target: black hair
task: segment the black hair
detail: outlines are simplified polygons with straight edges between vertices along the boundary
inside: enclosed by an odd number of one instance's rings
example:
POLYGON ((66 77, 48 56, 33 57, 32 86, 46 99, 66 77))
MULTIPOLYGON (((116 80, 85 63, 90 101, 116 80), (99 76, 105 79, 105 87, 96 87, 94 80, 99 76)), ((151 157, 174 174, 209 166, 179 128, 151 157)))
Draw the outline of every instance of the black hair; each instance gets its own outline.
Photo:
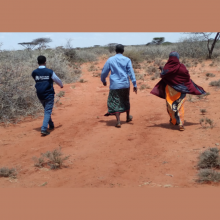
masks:
POLYGON ((46 61, 46 57, 41 55, 42 56, 38 56, 37 61, 38 59, 38 64, 41 65, 45 63, 46 61))
POLYGON ((117 46, 116 44, 116 50, 115 48, 116 53, 120 53, 123 54, 124 50, 124 46, 122 44, 118 44, 117 46))

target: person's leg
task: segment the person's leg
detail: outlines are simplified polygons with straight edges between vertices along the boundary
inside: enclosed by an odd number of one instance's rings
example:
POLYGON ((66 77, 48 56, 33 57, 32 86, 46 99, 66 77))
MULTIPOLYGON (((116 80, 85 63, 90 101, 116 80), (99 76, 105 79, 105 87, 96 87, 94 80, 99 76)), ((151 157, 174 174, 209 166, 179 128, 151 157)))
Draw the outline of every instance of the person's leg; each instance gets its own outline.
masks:
POLYGON ((41 129, 42 131, 46 131, 49 123, 50 127, 51 126, 53 125, 52 118, 51 120, 51 115, 54 103, 54 99, 52 98, 53 99, 45 100, 44 109, 44 118, 43 125, 41 129))
POLYGON ((115 112, 117 122, 116 127, 120 127, 121 126, 120 121, 120 113, 118 111, 116 114, 115 112))
POLYGON ((129 120, 130 112, 130 111, 129 109, 126 113, 126 119, 129 120))
POLYGON ((54 124, 51 117, 50 116, 49 123, 49 127, 50 129, 54 129, 54 124))

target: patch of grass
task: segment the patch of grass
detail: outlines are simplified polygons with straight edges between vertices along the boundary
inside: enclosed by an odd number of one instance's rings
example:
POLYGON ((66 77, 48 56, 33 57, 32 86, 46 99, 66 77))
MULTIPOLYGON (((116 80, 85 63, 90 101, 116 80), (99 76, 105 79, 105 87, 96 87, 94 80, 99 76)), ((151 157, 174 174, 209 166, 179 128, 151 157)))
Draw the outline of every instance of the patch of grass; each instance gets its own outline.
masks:
POLYGON ((200 154, 198 163, 197 167, 201 169, 210 168, 219 168, 219 149, 217 148, 210 148, 204 151, 204 152, 200 154))
POLYGON ((142 84, 139 89, 139 90, 143 90, 151 88, 149 87, 151 86, 144 84, 142 84))
POLYGON ((7 177, 16 178, 17 174, 17 172, 15 168, 11 168, 3 167, 1 168, 0 169, 0 177, 7 177))
POLYGON ((84 83, 88 81, 87 80, 81 79, 79 81, 80 83, 84 83))
POLYGON ((214 121, 208 118, 203 118, 201 119, 200 120, 200 125, 203 126, 201 127, 205 129, 210 128, 212 129, 214 126, 214 121))
POLYGON ((133 66, 132 64, 133 68, 134 69, 141 69, 142 68, 140 64, 137 62, 133 62, 133 66))
POLYGON ((72 85, 71 88, 75 89, 75 85, 72 85))
POLYGON ((216 170, 208 169, 203 169, 199 171, 198 176, 197 182, 201 183, 205 183, 218 182, 220 181, 220 172, 214 171, 216 170))
POLYGON ((136 62, 136 64, 142 62, 144 58, 144 56, 139 52, 141 51, 135 50, 131 49, 133 50, 125 50, 125 51, 123 55, 131 59, 132 64, 134 65, 136 62))
POLYGON ((55 169, 62 168, 63 166, 63 162, 69 158, 71 156, 63 156, 62 152, 61 151, 61 147, 58 149, 56 149, 52 151, 47 151, 46 153, 42 153, 40 157, 39 158, 35 157, 33 157, 34 162, 35 162, 34 166, 41 168, 45 166, 49 166, 51 169, 55 169))
POLYGON ((57 95, 59 98, 64 97, 65 93, 65 91, 60 91, 57 95))
POLYGON ((220 87, 220 80, 216 81, 213 81, 208 84, 211 86, 220 87))
POLYGON ((100 72, 98 73, 93 73, 93 77, 101 77, 101 73, 100 72))
POLYGON ((136 80, 143 80, 144 82, 144 75, 142 74, 136 74, 138 73, 135 74, 136 80))
POLYGON ((206 109, 200 109, 200 111, 203 115, 208 111, 206 109))
POLYGON ((73 70, 74 74, 78 75, 82 73, 81 69, 75 69, 73 70))
POLYGON ((215 74, 211 73, 206 73, 206 76, 209 77, 215 77, 215 74))
POLYGON ((192 66, 191 63, 188 62, 184 65, 188 68, 190 68, 192 66))
POLYGON ((153 75, 155 72, 156 74, 157 68, 153 66, 149 66, 146 70, 148 73, 148 75, 153 75))
POLYGON ((154 62, 155 65, 160 66, 162 62, 162 59, 158 58, 156 58, 154 62))
POLYGON ((89 72, 95 71, 99 71, 98 70, 93 63, 88 69, 89 72))

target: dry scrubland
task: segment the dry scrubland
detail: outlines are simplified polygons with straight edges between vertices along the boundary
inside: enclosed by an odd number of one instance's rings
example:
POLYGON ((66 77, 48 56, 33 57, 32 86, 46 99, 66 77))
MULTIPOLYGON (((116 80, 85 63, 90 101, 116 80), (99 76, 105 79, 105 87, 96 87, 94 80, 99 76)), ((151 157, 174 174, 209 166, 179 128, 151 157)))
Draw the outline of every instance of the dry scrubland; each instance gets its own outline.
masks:
MULTIPOLYGON (((35 117, 42 113, 42 108, 36 97, 34 85, 34 82, 31 76, 32 70, 38 67, 36 60, 37 56, 41 54, 47 56, 47 67, 54 70, 64 83, 71 83, 76 81, 79 79, 81 72, 81 64, 88 62, 92 63, 90 70, 95 72, 94 64, 99 58, 106 59, 115 54, 111 48, 106 47, 74 49, 64 49, 59 47, 56 49, 48 49, 41 51, 37 50, 33 51, 0 51, 0 99, 1 103, 0 110, 0 122, 9 123, 15 123, 23 118, 21 117, 30 116, 35 117)), ((201 71, 203 71, 203 62, 207 55, 206 43, 196 42, 187 42, 183 42, 176 44, 156 46, 126 46, 124 55, 131 58, 137 79, 140 80, 145 78, 146 74, 151 75, 151 79, 153 80, 159 77, 158 65, 164 65, 171 51, 178 51, 181 57, 180 61, 185 64, 187 68, 191 68, 191 70, 199 64, 201 64, 201 71)), ((213 61, 212 65, 219 65, 220 44, 217 44, 213 56, 213 61)), ((140 90, 148 87, 145 85, 141 85, 140 90)), ((100 77, 100 72, 95 74, 100 77)))
MULTIPOLYGON (((32 70, 38 67, 36 60, 38 55, 43 55, 47 57, 47 67, 53 69, 65 84, 77 82, 84 83, 88 80, 80 78, 83 71, 82 66, 86 64, 87 71, 91 73, 93 77, 100 77, 102 68, 99 64, 105 62, 107 58, 114 55, 112 48, 104 47, 94 47, 92 48, 70 49, 57 48, 38 51, 0 51, 0 122, 2 126, 12 123, 17 123, 27 116, 32 117, 36 117, 43 114, 43 109, 36 96, 34 85, 34 81, 31 76, 32 70)), ((131 59, 137 80, 138 88, 141 91, 152 89, 152 82, 157 81, 160 75, 158 67, 165 64, 171 51, 177 51, 180 55, 180 61, 186 65, 192 75, 197 74, 200 78, 199 74, 204 75, 210 87, 220 88, 220 79, 213 73, 206 70, 212 68, 216 72, 220 71, 220 44, 218 43, 214 50, 212 59, 207 66, 207 47, 205 43, 199 42, 194 42, 184 41, 176 44, 153 46, 126 46, 124 55, 131 59)), ((209 148, 200 154, 196 166, 199 171, 197 182, 201 183, 220 182, 220 173, 216 170, 220 168, 220 158, 218 148, 209 148)), ((68 159, 70 155, 62 157, 60 149, 45 152, 39 157, 34 157, 34 166, 40 168, 45 167, 53 169, 61 168, 64 161, 68 159)), ((199 121, 202 129, 213 129, 216 122, 208 118, 209 109, 201 108, 200 112, 203 117, 199 121)), ((0 177, 11 177, 16 178, 17 174, 16 169, 12 168, 2 167, 0 170, 0 177)), ((210 94, 196 97, 188 95, 187 101, 192 103, 206 99, 210 94)), ((60 99, 66 94, 62 91, 56 94, 56 106, 58 106, 60 99)))

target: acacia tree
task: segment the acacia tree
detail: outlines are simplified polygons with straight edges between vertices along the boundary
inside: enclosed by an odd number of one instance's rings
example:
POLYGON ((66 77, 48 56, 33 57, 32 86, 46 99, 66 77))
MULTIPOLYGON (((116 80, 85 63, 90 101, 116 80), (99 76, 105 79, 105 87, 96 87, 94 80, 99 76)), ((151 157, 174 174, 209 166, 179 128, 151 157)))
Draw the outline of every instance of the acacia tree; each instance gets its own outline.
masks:
POLYGON ((217 42, 220 38, 220 32, 215 32, 217 33, 213 32, 194 32, 191 34, 194 34, 200 36, 202 40, 203 40, 207 41, 208 57, 210 59, 212 58, 212 54, 215 46, 217 42), (214 39, 210 37, 214 34, 215 34, 215 35, 214 39))
POLYGON ((17 43, 23 46, 24 47, 29 51, 34 49, 34 46, 35 48, 37 44, 33 42, 24 42, 20 43, 17 43))
POLYGON ((150 42, 146 44, 146 46, 153 45, 158 45, 162 44, 165 40, 165 38, 163 37, 155 37, 157 38, 152 38, 154 39, 150 42))
POLYGON ((162 44, 165 40, 165 38, 163 37, 156 37, 158 38, 153 38, 152 43, 158 45, 162 44))
POLYGON ((44 49, 45 49, 49 46, 47 44, 53 41, 49 38, 38 38, 34 40, 31 42, 37 45, 39 50, 44 49))

